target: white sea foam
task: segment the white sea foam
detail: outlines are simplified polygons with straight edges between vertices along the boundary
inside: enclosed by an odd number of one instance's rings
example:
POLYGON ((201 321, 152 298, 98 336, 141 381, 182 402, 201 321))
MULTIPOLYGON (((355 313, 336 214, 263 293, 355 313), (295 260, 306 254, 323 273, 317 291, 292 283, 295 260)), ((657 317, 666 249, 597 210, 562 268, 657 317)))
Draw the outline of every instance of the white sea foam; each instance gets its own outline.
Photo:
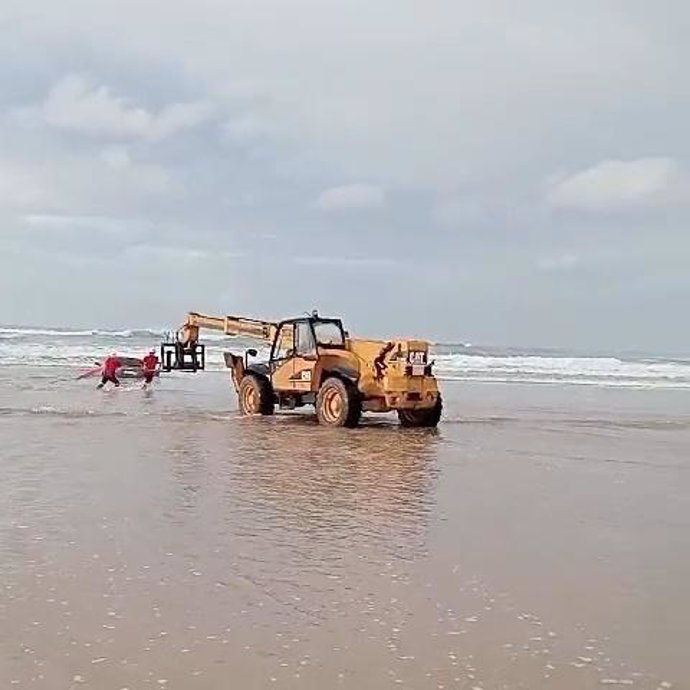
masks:
POLYGON ((0 330, 0 339, 12 339, 21 338, 25 339, 40 338, 87 338, 100 336, 107 338, 129 338, 148 335, 158 337, 162 337, 163 330, 132 330, 128 329, 120 330, 104 330, 100 329, 80 330, 58 329, 26 328, 2 327, 0 330))
POLYGON ((653 387, 690 388, 690 362, 674 361, 625 360, 611 357, 551 357, 527 355, 521 356, 510 355, 502 356, 492 355, 442 354, 435 357, 437 373, 443 378, 469 381, 531 383, 563 383, 628 387, 653 387))
MULTIPOLYGON (((615 387, 690 389, 690 360, 641 359, 609 357, 576 357, 554 354, 518 354, 498 351, 482 352, 467 345, 449 346, 435 345, 432 352, 437 376, 444 380, 487 382, 547 384, 570 384, 615 387)), ((4 327, 0 329, 0 365, 92 367, 114 349, 124 356, 142 356, 152 347, 156 347, 164 336, 163 330, 72 330, 4 327)), ((202 339, 207 345, 207 361, 209 369, 224 369, 223 352, 227 350, 241 353, 248 347, 258 345, 243 338, 230 337, 222 334, 204 333, 202 339)), ((268 357, 268 349, 263 346, 259 348, 258 360, 268 357)))
MULTIPOLYGON (((97 329, 81 330, 7 327, 0 327, 0 341, 4 340, 19 339, 27 340, 68 339, 72 340, 96 338, 109 339, 128 339, 153 338, 157 342, 164 338, 167 333, 173 333, 175 329, 131 329, 115 330, 97 329)), ((230 342, 238 340, 237 337, 219 333, 211 333, 205 332, 202 340, 211 342, 220 341, 230 342)))

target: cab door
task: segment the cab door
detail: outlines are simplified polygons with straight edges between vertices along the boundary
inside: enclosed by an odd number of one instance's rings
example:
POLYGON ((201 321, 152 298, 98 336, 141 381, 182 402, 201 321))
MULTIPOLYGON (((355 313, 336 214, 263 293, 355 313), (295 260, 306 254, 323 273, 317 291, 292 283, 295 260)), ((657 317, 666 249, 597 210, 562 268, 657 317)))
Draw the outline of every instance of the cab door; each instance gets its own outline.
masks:
POLYGON ((295 327, 294 323, 287 323, 280 326, 278 331, 272 348, 269 366, 270 370, 271 380, 274 390, 283 392, 287 392, 293 388, 292 384, 294 352, 294 331, 295 327))
POLYGON ((311 322, 306 320, 295 323, 295 355, 293 359, 292 384, 293 390, 307 393, 315 390, 315 368, 318 361, 317 347, 311 322))

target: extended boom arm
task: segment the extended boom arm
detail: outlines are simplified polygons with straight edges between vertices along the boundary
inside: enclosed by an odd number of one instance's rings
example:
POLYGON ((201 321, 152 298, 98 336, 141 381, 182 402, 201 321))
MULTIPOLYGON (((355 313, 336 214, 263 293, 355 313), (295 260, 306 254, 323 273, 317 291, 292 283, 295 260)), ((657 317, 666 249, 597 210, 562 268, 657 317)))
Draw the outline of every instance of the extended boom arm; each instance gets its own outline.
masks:
POLYGON ((187 370, 196 371, 205 368, 205 345, 199 342, 200 329, 207 329, 221 332, 230 336, 243 336, 269 343, 273 342, 278 327, 277 323, 249 318, 234 316, 213 316, 189 311, 182 326, 176 331, 174 340, 169 340, 161 344, 161 353, 162 367, 164 371, 179 370, 187 370))
POLYGON ((177 332, 178 341, 187 347, 196 344, 199 339, 199 330, 203 328, 222 332, 231 336, 245 336, 272 343, 276 332, 277 324, 273 322, 235 316, 213 316, 190 312, 187 316, 184 324, 177 332))

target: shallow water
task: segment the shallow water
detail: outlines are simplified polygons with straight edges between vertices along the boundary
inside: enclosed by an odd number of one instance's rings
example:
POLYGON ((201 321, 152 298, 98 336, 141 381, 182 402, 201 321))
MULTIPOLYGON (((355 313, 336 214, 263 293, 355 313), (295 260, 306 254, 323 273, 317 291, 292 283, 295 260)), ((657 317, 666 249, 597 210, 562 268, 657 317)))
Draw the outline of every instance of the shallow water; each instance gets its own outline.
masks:
POLYGON ((103 393, 66 370, 5 369, 0 380, 1 467, 4 484, 0 497, 0 687, 133 689, 138 688, 505 688, 686 687, 690 686, 689 530, 690 395, 684 392, 614 391, 560 387, 445 384, 446 416, 437 431, 401 430, 390 417, 372 418, 360 429, 348 431, 321 429, 308 414, 241 419, 225 376, 210 374, 167 376, 151 394, 134 387, 103 393))

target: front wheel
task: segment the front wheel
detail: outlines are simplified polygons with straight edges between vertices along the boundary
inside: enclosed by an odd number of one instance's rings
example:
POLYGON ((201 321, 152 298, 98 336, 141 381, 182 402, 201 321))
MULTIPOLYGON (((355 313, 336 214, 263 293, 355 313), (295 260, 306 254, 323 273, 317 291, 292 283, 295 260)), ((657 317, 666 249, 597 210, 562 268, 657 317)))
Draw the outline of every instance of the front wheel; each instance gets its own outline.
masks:
POLYGON ((245 416, 256 415, 272 415, 274 411, 274 400, 272 387, 269 381, 263 378, 250 374, 248 374, 243 377, 238 390, 238 396, 240 412, 245 416))
POLYGON ((421 427, 425 428, 436 427, 440 421, 443 405, 440 393, 433 408, 412 410, 398 410, 398 416, 401 426, 406 427, 421 427))
POLYGON ((316 412, 319 423, 330 426, 347 427, 352 428, 358 426, 361 415, 361 402, 359 394, 354 384, 336 377, 330 377, 323 383, 318 392, 316 402, 316 412))

